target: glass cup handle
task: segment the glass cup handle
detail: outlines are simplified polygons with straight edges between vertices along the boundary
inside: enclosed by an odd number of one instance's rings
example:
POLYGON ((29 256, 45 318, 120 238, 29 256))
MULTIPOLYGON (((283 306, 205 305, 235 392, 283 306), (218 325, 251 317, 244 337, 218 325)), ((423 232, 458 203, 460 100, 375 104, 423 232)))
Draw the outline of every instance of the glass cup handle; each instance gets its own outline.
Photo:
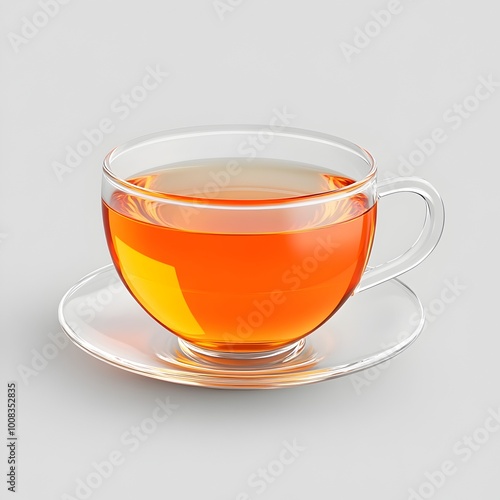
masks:
POLYGON ((419 236, 412 246, 403 254, 385 263, 367 269, 354 293, 365 290, 402 274, 417 266, 431 253, 439 241, 444 227, 445 214, 443 203, 438 193, 432 185, 423 179, 413 177, 388 179, 377 185, 379 199, 395 193, 407 192, 416 194, 424 199, 426 206, 426 215, 422 230, 419 236))

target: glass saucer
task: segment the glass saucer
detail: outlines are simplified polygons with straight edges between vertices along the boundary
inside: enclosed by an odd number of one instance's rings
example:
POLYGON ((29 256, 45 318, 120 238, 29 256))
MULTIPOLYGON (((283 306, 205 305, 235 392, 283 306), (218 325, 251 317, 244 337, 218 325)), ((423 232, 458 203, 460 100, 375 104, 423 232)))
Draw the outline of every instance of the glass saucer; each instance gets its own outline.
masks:
POLYGON ((377 365, 399 354, 414 342, 423 329, 425 319, 422 305, 413 291, 399 280, 394 279, 352 296, 335 315, 298 345, 293 354, 277 360, 253 362, 233 360, 219 360, 199 355, 144 312, 122 284, 113 266, 109 265, 86 276, 73 286, 63 297, 59 306, 59 320, 63 330, 75 344, 92 355, 117 367, 142 375, 175 383, 215 388, 262 389, 294 386, 317 382, 350 374, 377 365))

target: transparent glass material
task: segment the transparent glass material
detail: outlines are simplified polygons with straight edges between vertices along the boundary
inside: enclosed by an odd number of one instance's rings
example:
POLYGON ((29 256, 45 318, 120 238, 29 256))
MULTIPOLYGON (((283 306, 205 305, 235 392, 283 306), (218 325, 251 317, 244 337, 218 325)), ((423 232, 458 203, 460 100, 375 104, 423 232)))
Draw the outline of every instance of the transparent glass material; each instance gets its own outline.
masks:
POLYGON ((272 356, 244 360, 211 357, 191 350, 174 335, 145 313, 128 292, 120 280, 112 265, 96 271, 79 281, 64 295, 59 308, 59 319, 63 329, 72 341, 86 352, 114 366, 142 375, 179 384, 228 389, 270 389, 308 384, 351 374, 386 361, 402 352, 416 340, 424 327, 424 312, 419 299, 408 287, 396 279, 390 280, 355 295, 331 318, 291 351, 276 353, 272 356), (98 304, 95 309, 88 304, 98 304))
POLYGON ((114 266, 94 272, 72 288, 60 303, 60 320, 64 330, 76 344, 101 359, 134 372, 175 382, 213 387, 280 387, 312 382, 351 373, 387 360, 411 344, 423 327, 422 307, 412 291, 394 278, 421 263, 438 243, 444 224, 444 208, 438 193, 428 182, 415 178, 394 179, 377 184, 375 163, 369 152, 341 138, 298 129, 240 125, 181 129, 154 134, 127 143, 108 153, 103 165, 102 200, 104 228, 114 266), (378 201, 387 195, 403 192, 417 194, 424 203, 426 218, 415 243, 403 254, 374 268, 367 268, 376 226, 378 201), (99 308, 85 315, 85 300, 98 300, 99 308), (416 327, 406 324, 415 313, 420 320, 416 327))
POLYGON ((399 179, 376 186, 376 166, 370 153, 347 141, 323 134, 288 128, 273 131, 256 126, 198 128, 169 131, 138 139, 113 150, 104 161, 102 192, 104 222, 108 244, 117 271, 127 288, 144 310, 183 341, 180 345, 199 355, 238 360, 275 357, 284 351, 295 352, 300 342, 339 310, 352 294, 396 277, 421 262, 437 244, 443 227, 444 215, 441 199, 432 186, 420 179, 399 179), (376 207, 379 197, 402 191, 418 194, 424 200, 428 217, 417 241, 405 254, 366 272, 376 224, 376 207))

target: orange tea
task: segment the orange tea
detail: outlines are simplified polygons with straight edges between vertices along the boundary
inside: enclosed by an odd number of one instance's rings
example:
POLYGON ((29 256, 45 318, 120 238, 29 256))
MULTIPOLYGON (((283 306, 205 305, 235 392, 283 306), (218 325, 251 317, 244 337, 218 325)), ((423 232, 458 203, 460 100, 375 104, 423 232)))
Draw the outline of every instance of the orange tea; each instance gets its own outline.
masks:
POLYGON ((297 206, 303 196, 334 191, 354 183, 352 179, 303 164, 275 160, 255 159, 250 164, 236 167, 238 161, 226 158, 155 169, 129 178, 128 182, 151 191, 155 197, 178 198, 179 204, 163 203, 116 189, 103 203, 104 222, 107 240, 115 266, 132 295, 151 316, 180 337, 202 348, 230 352, 259 352, 278 348, 306 336, 330 317, 352 293, 365 269, 371 248, 375 226, 376 206, 363 194, 354 194, 329 202, 297 206), (183 204, 185 197, 197 200, 201 206, 183 204))

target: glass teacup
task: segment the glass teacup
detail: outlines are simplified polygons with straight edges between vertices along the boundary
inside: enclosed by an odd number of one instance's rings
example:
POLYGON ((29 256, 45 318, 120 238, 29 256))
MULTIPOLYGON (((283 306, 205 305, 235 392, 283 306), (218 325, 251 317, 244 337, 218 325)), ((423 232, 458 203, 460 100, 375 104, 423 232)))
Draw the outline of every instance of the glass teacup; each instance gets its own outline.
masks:
POLYGON ((179 338, 183 348, 200 355, 234 359, 253 359, 297 352, 307 336, 331 317, 351 295, 395 277, 418 265, 435 247, 443 230, 444 212, 439 195, 428 182, 414 178, 400 178, 376 184, 376 164, 369 153, 352 143, 329 135, 289 128, 271 130, 256 126, 216 126, 167 131, 132 141, 111 151, 104 161, 102 199, 105 231, 113 262, 125 286, 146 312, 179 338), (418 194, 425 202, 428 216, 418 240, 407 252, 385 264, 366 270, 375 231, 378 198, 401 191, 418 194))

